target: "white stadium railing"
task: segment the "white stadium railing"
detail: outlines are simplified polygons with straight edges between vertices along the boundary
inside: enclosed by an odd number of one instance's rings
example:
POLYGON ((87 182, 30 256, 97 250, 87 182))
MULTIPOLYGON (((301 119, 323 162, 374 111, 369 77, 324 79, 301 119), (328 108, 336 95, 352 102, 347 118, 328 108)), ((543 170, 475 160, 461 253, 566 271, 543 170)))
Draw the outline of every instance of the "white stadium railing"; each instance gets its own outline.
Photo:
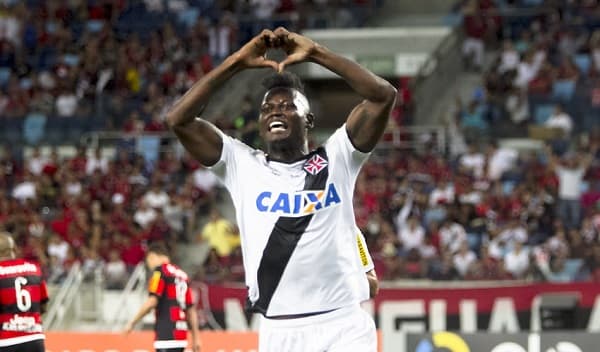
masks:
POLYGON ((75 263, 72 267, 56 295, 50 302, 50 306, 44 320, 45 330, 52 330, 58 326, 60 326, 68 310, 74 302, 80 287, 83 280, 83 274, 79 263, 75 263))

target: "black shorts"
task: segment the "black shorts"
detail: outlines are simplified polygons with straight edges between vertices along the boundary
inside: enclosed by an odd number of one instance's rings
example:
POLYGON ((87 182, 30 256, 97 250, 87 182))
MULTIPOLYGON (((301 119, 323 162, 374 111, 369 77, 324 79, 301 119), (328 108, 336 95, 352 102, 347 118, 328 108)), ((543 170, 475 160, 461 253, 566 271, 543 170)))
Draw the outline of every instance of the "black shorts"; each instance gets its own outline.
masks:
POLYGON ((156 349, 156 352, 184 352, 184 348, 172 348, 170 349, 156 349))
POLYGON ((45 352, 44 339, 39 339, 41 340, 37 340, 19 344, 8 346, 2 347, 2 352, 45 352))

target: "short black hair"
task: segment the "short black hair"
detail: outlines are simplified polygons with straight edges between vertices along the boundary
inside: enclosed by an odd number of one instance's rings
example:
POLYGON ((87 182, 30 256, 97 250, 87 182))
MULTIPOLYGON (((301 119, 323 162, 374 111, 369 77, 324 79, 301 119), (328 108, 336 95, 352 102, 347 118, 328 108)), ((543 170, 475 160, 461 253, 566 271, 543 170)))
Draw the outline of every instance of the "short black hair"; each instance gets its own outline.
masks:
POLYGON ((169 257, 169 251, 167 247, 161 242, 155 242, 150 244, 149 244, 147 248, 146 254, 153 253, 160 255, 163 255, 169 257))
POLYGON ((276 73, 266 77, 262 82, 262 86, 268 91, 275 88, 284 88, 295 89, 299 91, 304 95, 304 86, 300 78, 296 74, 286 71, 280 73, 276 73))

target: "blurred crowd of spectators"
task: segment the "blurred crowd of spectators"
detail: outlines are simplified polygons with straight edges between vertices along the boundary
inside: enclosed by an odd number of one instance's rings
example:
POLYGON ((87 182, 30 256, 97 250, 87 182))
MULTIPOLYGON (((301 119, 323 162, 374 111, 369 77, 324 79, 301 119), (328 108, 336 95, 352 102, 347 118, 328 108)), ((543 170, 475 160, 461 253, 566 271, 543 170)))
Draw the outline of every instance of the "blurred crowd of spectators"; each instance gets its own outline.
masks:
MULTIPOLYGON (((81 263, 88 278, 101 271, 108 287, 121 288, 129 270, 143 258, 143 245, 149 241, 164 241, 171 245, 178 240, 192 241, 199 224, 196 216, 208 214, 216 198, 215 178, 186 155, 180 157, 168 147, 158 160, 150 160, 126 147, 118 149, 117 155, 109 158, 99 149, 92 152, 80 147, 75 156, 59 156, 57 148, 43 154, 39 148, 23 159, 21 145, 55 144, 63 145, 78 141, 83 131, 117 129, 127 132, 159 132, 165 130, 164 113, 174 100, 228 55, 261 30, 282 25, 292 30, 331 27, 354 27, 362 25, 382 0, 46 0, 7 1, 0 1, 0 137, 6 145, 0 153, 0 226, 14 233, 25 257, 39 260, 45 268, 50 282, 60 282, 74 263, 81 263)), ((237 121, 216 121, 224 129, 237 128, 244 139, 253 144, 256 136, 248 117, 250 113, 246 102, 237 121)), ((209 227, 198 240, 219 243, 209 229, 222 233, 224 226, 209 227)))
MULTIPOLYGON (((449 149, 444 153, 426 145, 414 151, 390 151, 382 158, 372 157, 358 179, 354 202, 357 223, 365 235, 380 278, 384 280, 424 278, 438 280, 511 280, 516 279, 557 281, 600 280, 600 130, 590 128, 598 125, 598 115, 593 115, 594 84, 600 63, 594 63, 597 33, 583 31, 576 36, 567 24, 583 16, 589 22, 600 17, 600 6, 597 1, 575 2, 466 0, 459 3, 466 34, 463 49, 466 69, 482 73, 486 84, 474 92, 473 99, 465 106, 459 102, 455 118, 448 127, 449 149), (529 124, 548 127, 541 134, 543 149, 534 143, 522 150, 501 146, 494 142, 501 125, 507 121, 519 127, 500 137, 521 137, 529 124), (489 69, 484 66, 486 47, 501 53, 489 69), (510 20, 500 15, 514 8, 526 8, 510 20), (585 55, 579 57, 581 68, 572 63, 575 54, 585 55), (578 112, 578 118, 572 120, 567 111, 578 112), (536 118, 538 105, 546 116, 536 118), (586 101, 575 100, 575 89, 582 90, 576 95, 586 101)), ((228 273, 218 263, 227 263, 230 257, 215 250, 205 264, 209 281, 226 281, 228 273)), ((401 90, 390 128, 401 126, 410 105, 410 90, 401 90)))
MULTIPOLYGON (((474 99, 458 109, 455 124, 449 126, 450 144, 446 154, 424 145, 412 151, 387 150, 383 158, 375 154, 365 166, 357 182, 355 200, 356 221, 366 237, 379 277, 384 280, 411 278, 483 280, 526 279, 555 281, 600 280, 600 133, 584 129, 596 102, 598 33, 568 30, 564 25, 579 15, 592 22, 598 8, 597 2, 588 1, 582 12, 552 6, 511 26, 493 11, 512 4, 487 0, 467 0, 461 5, 467 37, 464 49, 467 68, 483 73, 486 84, 474 93, 474 99), (521 126, 528 124, 546 125, 559 132, 548 135, 545 149, 515 150, 478 137, 495 135, 491 127, 507 122, 521 126), (501 48, 497 61, 488 70, 484 63, 486 46, 501 48)), ((142 1, 107 0, 101 1, 47 1, 3 2, 0 6, 0 37, 0 119, 14 119, 33 114, 54 114, 65 117, 102 111, 109 125, 129 131, 163 131, 162 110, 176 97, 257 29, 276 11, 285 16, 275 20, 298 26, 320 25, 318 18, 305 15, 323 8, 332 9, 339 26, 347 5, 372 6, 372 1, 282 1, 270 0, 230 1, 142 1), (254 20, 243 25, 241 14, 254 20)), ((101 271, 108 287, 121 288, 129 270, 142 260, 147 241, 163 241, 172 247, 176 241, 203 242, 211 247, 206 260, 193 276, 208 283, 244 280, 238 228, 215 210, 221 194, 215 177, 186 154, 179 154, 169 147, 154 163, 126 148, 119 148, 114 157, 80 148, 74 156, 60 157, 55 149, 44 155, 38 148, 24 158, 17 158, 6 145, 0 158, 0 226, 14 233, 25 257, 41 261, 51 282, 60 282, 74 262, 80 263, 89 276, 101 271), (210 214, 207 223, 199 229, 198 215, 210 214)), ((245 99, 239 119, 222 123, 221 128, 238 130, 238 136, 251 145, 256 141, 251 100, 245 99)), ((397 125, 407 124, 412 106, 408 79, 403 79, 393 119, 397 125)))
POLYGON ((595 135, 591 143, 578 146, 577 152, 571 153, 564 158, 557 157, 549 147, 545 150, 519 151, 493 144, 485 145, 471 144, 468 151, 454 159, 426 150, 420 152, 399 154, 395 152, 378 162, 374 161, 367 164, 358 181, 355 199, 355 210, 359 226, 365 235, 379 275, 385 280, 408 278, 487 280, 520 279, 563 281, 598 279, 600 254, 600 156, 598 150, 600 135, 595 135))
POLYGON ((461 2, 465 37, 463 52, 467 68, 482 73, 484 84, 473 93, 471 100, 457 103, 456 121, 465 131, 467 137, 487 136, 504 132, 512 137, 528 135, 545 139, 568 139, 575 133, 588 130, 597 124, 597 117, 600 110, 600 32, 597 28, 600 23, 600 3, 596 1, 513 1, 470 0, 461 2), (486 49, 498 49, 491 65, 486 65, 486 49))
MULTIPOLYGON (((573 151, 559 158, 549 147, 544 150, 519 151, 495 145, 469 145, 469 150, 454 159, 428 148, 412 151, 389 150, 387 156, 374 155, 359 176, 355 197, 356 222, 365 235, 379 275, 384 280, 407 278, 454 279, 534 279, 560 281, 600 279, 600 134, 591 135, 573 151)), ((177 241, 206 243, 211 249, 204 264, 193 274, 196 279, 211 283, 244 280, 238 228, 219 214, 214 204, 221 202, 219 185, 215 177, 186 154, 179 157, 173 152, 164 152, 155 164, 149 164, 139 155, 121 149, 114 158, 107 158, 98 150, 88 153, 82 148, 72 157, 59 158, 54 149, 47 156, 36 149, 21 162, 11 156, 6 147, 0 162, 0 227, 13 232, 25 256, 43 263, 50 282, 59 282, 74 263, 80 263, 88 275, 103 272, 108 287, 121 288, 129 270, 143 259, 145 242, 162 241, 174 248, 177 241), (210 214, 202 228, 197 216, 210 214)))
POLYGON ((557 281, 598 280, 600 272, 600 163, 600 132, 595 102, 600 62, 596 63, 598 35, 593 28, 600 18, 600 3, 594 2, 464 0, 457 7, 462 17, 466 37, 462 47, 466 69, 481 74, 484 84, 473 92, 472 99, 465 104, 459 99, 447 129, 449 148, 445 155, 425 145, 412 153, 392 151, 385 158, 369 162, 360 176, 355 197, 357 221, 366 237, 379 274, 384 280, 423 278, 438 280, 487 280, 520 279, 557 281), (529 137, 542 143, 530 143, 523 149, 498 144, 494 141, 499 137, 529 137), (486 61, 495 50, 498 54, 491 64, 486 61))
MULTIPOLYGON (((70 1, 52 0, 0 1, 0 123, 8 127, 14 125, 15 119, 27 121, 22 127, 33 131, 25 134, 28 144, 44 142, 44 134, 36 132, 48 118, 71 119, 89 129, 120 129, 127 117, 137 117, 146 123, 162 118, 165 109, 177 97, 239 46, 262 29, 284 25, 295 31, 310 27, 340 27, 361 25, 376 6, 383 2, 372 0, 231 0, 227 1, 207 0, 77 0, 70 1)), ((58 123, 52 119, 51 128, 58 123)), ((7 139, 16 133, 6 134, 7 139)))
POLYGON ((50 282, 60 282, 74 263, 78 262, 90 278, 97 272, 103 273, 108 287, 121 288, 131 269, 144 258, 144 247, 148 242, 161 241, 174 249, 177 242, 188 241, 198 226, 198 215, 207 214, 215 202, 218 193, 216 178, 188 155, 177 157, 174 152, 164 152, 156 163, 150 165, 139 155, 121 149, 114 158, 108 158, 98 150, 88 154, 83 147, 72 157, 59 157, 54 149, 47 155, 36 149, 22 161, 12 155, 7 146, 0 158, 0 227, 13 233, 24 257, 40 261, 50 282))
MULTIPOLYGON (((548 144, 544 149, 517 150, 492 144, 470 144, 468 150, 452 158, 428 146, 414 151, 390 150, 383 156, 376 154, 367 162, 357 181, 354 205, 357 224, 364 234, 378 274, 381 280, 414 279, 455 280, 526 280, 562 282, 584 280, 600 280, 600 133, 588 135, 588 141, 574 144, 572 151, 559 157, 548 144)), ((215 213, 200 235, 213 248, 196 278, 212 283, 244 279, 237 226, 215 213)))

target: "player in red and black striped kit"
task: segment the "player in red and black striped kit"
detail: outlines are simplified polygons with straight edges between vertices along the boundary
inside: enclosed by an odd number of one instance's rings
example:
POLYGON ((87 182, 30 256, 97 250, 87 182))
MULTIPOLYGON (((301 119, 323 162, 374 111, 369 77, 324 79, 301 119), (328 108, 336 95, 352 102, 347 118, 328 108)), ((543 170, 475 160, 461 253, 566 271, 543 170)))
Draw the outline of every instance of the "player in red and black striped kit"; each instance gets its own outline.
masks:
POLYGON ((42 330, 41 314, 45 311, 48 298, 46 285, 42 277, 39 264, 21 259, 16 259, 15 244, 9 233, 0 233, 0 352, 45 352, 44 341, 45 337, 42 330))
POLYGON ((138 312, 125 328, 126 333, 130 332, 138 321, 140 320, 153 309, 155 309, 156 320, 155 327, 155 338, 154 347, 157 352, 183 352, 187 344, 187 331, 189 326, 192 337, 192 347, 194 352, 200 352, 200 347, 198 336, 198 322, 196 312, 193 305, 188 276, 185 272, 175 265, 170 263, 168 252, 164 246, 157 244, 149 245, 146 257, 146 263, 149 269, 153 270, 148 287, 149 296, 138 312))

